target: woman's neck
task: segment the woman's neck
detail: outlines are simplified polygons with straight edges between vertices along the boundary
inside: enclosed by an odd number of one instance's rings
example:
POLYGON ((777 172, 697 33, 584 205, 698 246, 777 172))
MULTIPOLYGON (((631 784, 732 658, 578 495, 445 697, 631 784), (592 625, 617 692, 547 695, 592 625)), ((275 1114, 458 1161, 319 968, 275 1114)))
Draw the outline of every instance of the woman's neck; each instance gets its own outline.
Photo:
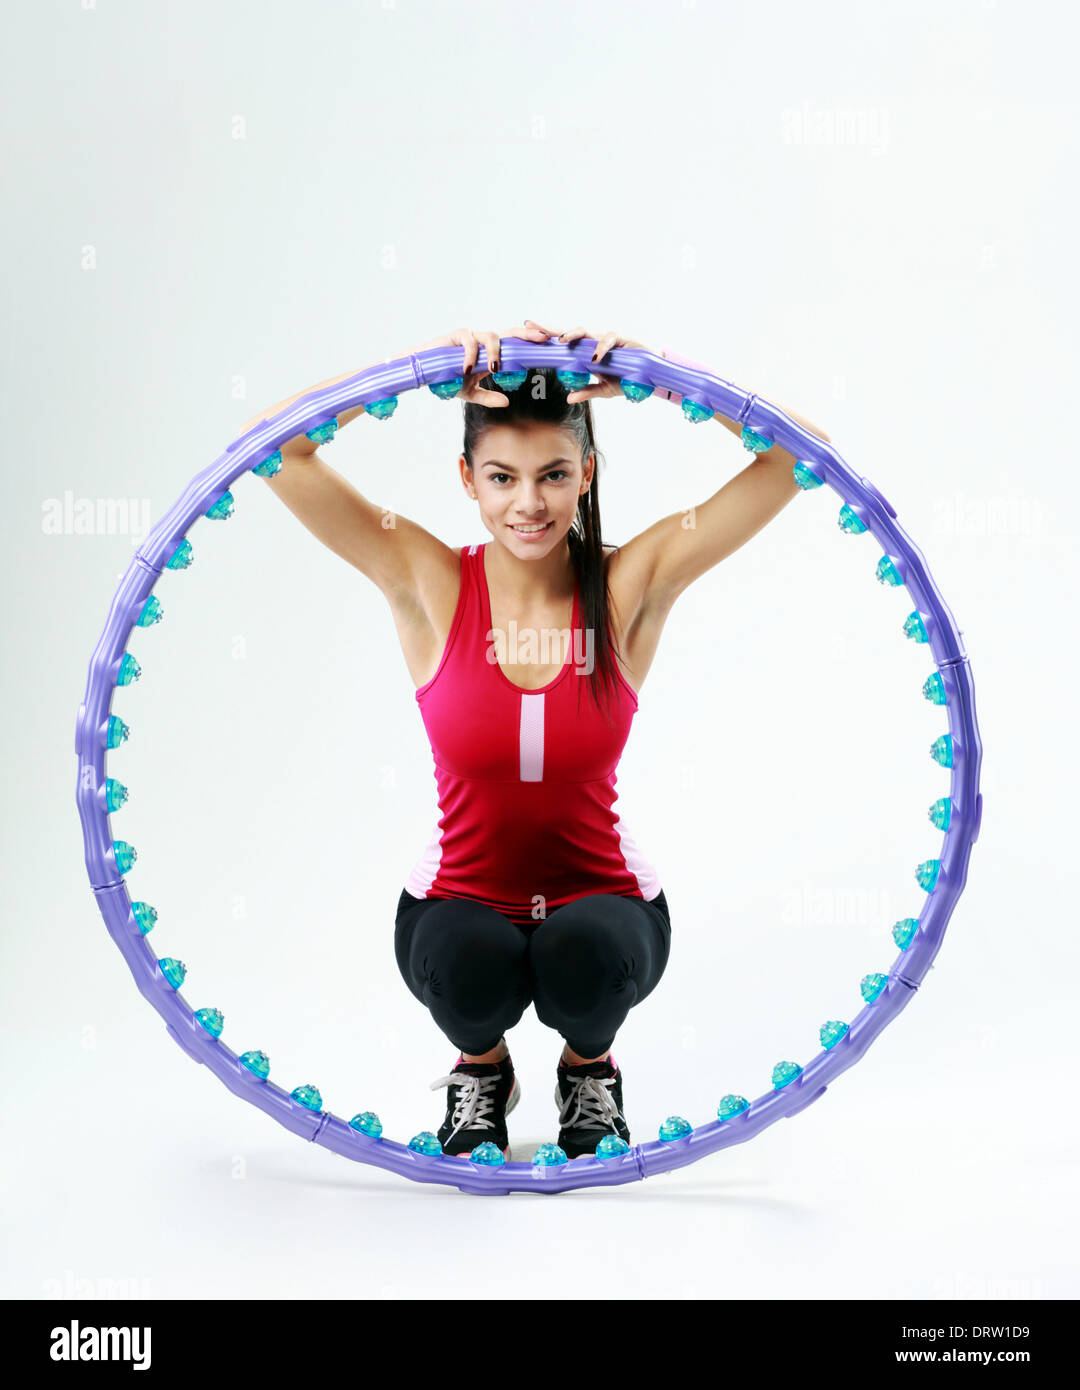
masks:
POLYGON ((575 591, 576 577, 568 542, 564 539, 563 543, 544 556, 531 560, 523 559, 512 553, 507 546, 499 542, 485 544, 485 573, 503 601, 516 610, 565 602, 575 591))

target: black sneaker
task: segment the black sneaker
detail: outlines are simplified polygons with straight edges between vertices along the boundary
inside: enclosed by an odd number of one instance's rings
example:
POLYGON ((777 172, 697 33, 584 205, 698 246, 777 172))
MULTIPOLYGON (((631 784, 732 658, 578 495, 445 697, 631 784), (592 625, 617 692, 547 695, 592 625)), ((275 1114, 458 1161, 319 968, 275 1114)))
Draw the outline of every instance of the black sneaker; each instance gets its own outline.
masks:
POLYGON ((505 1118, 520 1099, 520 1088, 511 1060, 508 1056, 499 1063, 457 1063, 451 1072, 432 1083, 431 1090, 448 1086, 446 1117, 437 1132, 444 1154, 468 1156, 480 1143, 493 1142, 501 1150, 506 1161, 510 1162, 510 1149, 505 1118))
POLYGON ((615 1135, 630 1143, 630 1132, 623 1113, 622 1074, 610 1055, 605 1060, 570 1067, 560 1060, 557 1070, 556 1102, 560 1109, 561 1127, 557 1143, 570 1160, 585 1155, 594 1155, 597 1144, 607 1135, 615 1135))

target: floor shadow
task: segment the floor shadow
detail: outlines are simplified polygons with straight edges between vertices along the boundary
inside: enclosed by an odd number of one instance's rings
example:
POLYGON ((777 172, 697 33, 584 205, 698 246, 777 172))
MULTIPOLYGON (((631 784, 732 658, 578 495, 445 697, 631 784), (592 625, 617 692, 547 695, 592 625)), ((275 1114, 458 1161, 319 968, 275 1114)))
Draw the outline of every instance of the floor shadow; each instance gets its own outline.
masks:
MULTIPOLYGON (((731 1178, 719 1173, 714 1177, 696 1174, 691 1184, 683 1180, 677 1185, 657 1181, 670 1175, 659 1173, 653 1181, 629 1182, 607 1190, 607 1196, 623 1191, 627 1198, 639 1202, 692 1202, 777 1212, 796 1218, 812 1215, 812 1209, 804 1205, 747 1189, 773 1187, 769 1178, 731 1178)), ((448 1183, 415 1183, 369 1165, 360 1165, 365 1171, 354 1176, 319 1176, 282 1163, 275 1158, 261 1163, 257 1169, 259 1181, 340 1192, 361 1199, 381 1199, 391 1193, 413 1200, 425 1196, 433 1200, 445 1196, 467 1195, 448 1183)), ((550 1140, 517 1140, 511 1147, 511 1162, 529 1164, 540 1145, 550 1140)), ((598 1192, 598 1187, 585 1187, 554 1194, 565 1198, 591 1196, 598 1192)), ((220 1176, 220 1165, 215 1161, 203 1165, 208 1176, 220 1176)), ((511 1197, 540 1195, 526 1192, 510 1192, 511 1197)))

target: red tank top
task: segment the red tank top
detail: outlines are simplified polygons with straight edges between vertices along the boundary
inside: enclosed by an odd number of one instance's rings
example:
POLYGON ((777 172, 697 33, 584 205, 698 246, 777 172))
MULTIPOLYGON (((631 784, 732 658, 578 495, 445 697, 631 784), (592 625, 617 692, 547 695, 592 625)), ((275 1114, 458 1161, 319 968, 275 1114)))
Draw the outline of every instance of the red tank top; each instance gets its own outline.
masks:
POLYGON ((434 677, 414 692, 432 749, 440 815, 429 845, 408 876, 405 889, 416 898, 464 898, 487 904, 519 924, 535 924, 553 909, 588 894, 609 893, 653 899, 662 891, 658 875, 641 854, 617 810, 616 771, 639 700, 619 671, 610 725, 585 687, 592 657, 581 622, 579 586, 575 586, 570 649, 562 669, 550 683, 532 692, 511 682, 496 660, 484 558, 488 542, 462 547, 459 597, 448 640, 434 677))

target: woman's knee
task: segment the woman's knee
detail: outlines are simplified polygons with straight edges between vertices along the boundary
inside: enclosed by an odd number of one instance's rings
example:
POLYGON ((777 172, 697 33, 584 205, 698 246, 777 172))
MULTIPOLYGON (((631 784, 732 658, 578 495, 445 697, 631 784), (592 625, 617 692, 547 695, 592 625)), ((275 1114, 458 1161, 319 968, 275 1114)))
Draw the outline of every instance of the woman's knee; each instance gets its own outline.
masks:
POLYGON ((576 902, 561 908, 543 923, 532 936, 530 954, 531 972, 538 994, 556 995, 572 1004, 584 1004, 598 996, 622 992, 638 969, 633 944, 618 908, 607 912, 595 897, 586 908, 577 908, 576 902))
POLYGON ((500 914, 484 905, 453 899, 442 899, 437 901, 417 922, 408 950, 410 974, 438 996, 445 993, 486 996, 493 991, 504 991, 524 977, 527 943, 522 934, 500 914))
POLYGON ((531 969, 538 986, 579 994, 631 992, 638 1000, 653 989, 667 961, 666 940, 659 940, 656 926, 633 901, 618 895, 592 895, 561 907, 536 930, 531 941, 531 969))

